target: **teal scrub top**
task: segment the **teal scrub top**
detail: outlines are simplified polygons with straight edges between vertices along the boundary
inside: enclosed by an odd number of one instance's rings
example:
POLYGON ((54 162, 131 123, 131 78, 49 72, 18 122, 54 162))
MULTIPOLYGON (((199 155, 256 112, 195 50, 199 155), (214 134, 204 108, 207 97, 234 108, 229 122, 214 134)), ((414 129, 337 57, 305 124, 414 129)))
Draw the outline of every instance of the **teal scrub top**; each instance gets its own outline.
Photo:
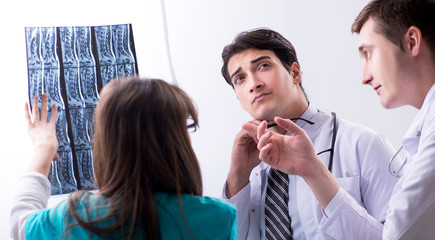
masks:
MULTIPOLYGON (((182 194, 182 204, 185 220, 188 227, 196 239, 237 239, 237 229, 236 208, 232 205, 222 200, 210 197, 201 197, 188 194, 182 194)), ((67 201, 63 201, 58 207, 48 209, 44 209, 31 214, 26 221, 25 228, 25 233, 26 239, 103 239, 97 235, 93 234, 79 226, 72 227, 66 234, 65 230, 68 221, 67 217, 68 205, 67 201)), ((161 239, 192 239, 183 221, 181 214, 177 194, 157 193, 155 195, 161 235, 161 239)), ((108 211, 108 207, 104 205, 104 199, 96 199, 95 194, 87 198, 85 194, 80 203, 76 208, 77 211, 82 218, 89 220, 95 219, 103 215, 108 211), (85 210, 85 205, 90 209, 88 214, 85 210)), ((96 226, 102 227, 110 225, 114 219, 101 222, 96 226)), ((143 232, 139 231, 134 237, 134 239, 143 239, 143 232)), ((121 237, 114 232, 111 237, 116 239, 121 237)), ((71 223, 72 215, 69 220, 71 223)))

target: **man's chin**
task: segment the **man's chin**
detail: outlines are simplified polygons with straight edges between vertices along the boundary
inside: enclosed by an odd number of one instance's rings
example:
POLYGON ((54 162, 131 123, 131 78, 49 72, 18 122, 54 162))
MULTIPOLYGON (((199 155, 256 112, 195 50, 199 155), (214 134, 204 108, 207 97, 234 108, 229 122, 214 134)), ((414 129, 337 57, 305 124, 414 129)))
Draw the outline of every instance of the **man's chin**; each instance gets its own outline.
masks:
POLYGON ((263 114, 263 115, 252 116, 251 114, 251 116, 255 119, 261 121, 266 121, 269 123, 267 124, 275 122, 274 121, 274 116, 268 115, 263 114))
POLYGON ((381 106, 386 109, 393 109, 404 106, 404 104, 401 104, 397 102, 392 101, 391 99, 383 98, 381 96, 380 100, 381 106))

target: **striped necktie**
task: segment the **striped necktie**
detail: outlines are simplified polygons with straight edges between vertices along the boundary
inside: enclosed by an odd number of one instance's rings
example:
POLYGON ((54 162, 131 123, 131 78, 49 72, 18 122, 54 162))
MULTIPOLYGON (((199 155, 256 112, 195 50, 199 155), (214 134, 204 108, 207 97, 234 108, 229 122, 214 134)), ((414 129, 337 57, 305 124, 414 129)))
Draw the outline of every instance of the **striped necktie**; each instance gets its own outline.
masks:
POLYGON ((291 220, 289 216, 288 202, 289 198, 288 189, 289 180, 288 179, 288 175, 278 170, 271 168, 269 172, 268 179, 266 194, 265 205, 265 236, 267 240, 274 239, 293 239, 292 237, 293 233, 291 227, 291 220))

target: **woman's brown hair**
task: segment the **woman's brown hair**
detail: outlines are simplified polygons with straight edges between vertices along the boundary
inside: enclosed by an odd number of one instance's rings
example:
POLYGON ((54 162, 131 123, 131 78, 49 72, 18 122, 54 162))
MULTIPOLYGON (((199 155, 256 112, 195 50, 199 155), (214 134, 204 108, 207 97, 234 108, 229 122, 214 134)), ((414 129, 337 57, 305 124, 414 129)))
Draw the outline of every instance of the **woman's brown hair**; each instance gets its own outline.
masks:
MULTIPOLYGON (((77 221, 77 225, 103 237, 113 237, 114 233, 119 234, 122 239, 129 239, 141 232, 148 239, 160 239, 159 224, 154 193, 161 192, 177 194, 182 213, 181 194, 184 193, 202 196, 202 182, 199 164, 192 148, 187 127, 187 118, 193 121, 193 127, 197 126, 198 121, 196 109, 192 101, 186 93, 178 87, 157 79, 141 79, 134 77, 129 79, 119 80, 114 80, 103 88, 99 102, 96 109, 94 143, 93 148, 94 166, 96 185, 98 189, 97 199, 104 199, 108 212, 96 220, 90 221, 81 218, 76 209, 77 205, 87 203, 82 199, 93 195, 82 193, 73 194, 68 200, 69 209, 67 213, 77 221), (111 221, 110 226, 96 227, 102 221, 111 221)), ((86 206, 86 212, 91 210, 86 206)))

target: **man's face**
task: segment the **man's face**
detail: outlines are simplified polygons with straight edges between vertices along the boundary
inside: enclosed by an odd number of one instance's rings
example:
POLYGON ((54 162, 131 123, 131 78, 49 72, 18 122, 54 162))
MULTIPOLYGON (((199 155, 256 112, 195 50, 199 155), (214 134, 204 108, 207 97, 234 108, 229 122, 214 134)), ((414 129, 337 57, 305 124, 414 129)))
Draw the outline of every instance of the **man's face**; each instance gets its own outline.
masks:
POLYGON ((388 109, 406 105, 406 93, 409 92, 409 84, 406 68, 406 57, 404 53, 399 47, 388 40, 382 35, 376 31, 376 22, 370 18, 363 26, 359 35, 359 49, 360 55, 363 60, 362 79, 363 84, 372 86, 373 88, 380 97, 380 102, 383 107, 388 109))
POLYGON ((286 70, 279 59, 272 50, 268 50, 249 49, 231 57, 228 64, 228 70, 237 96, 243 109, 247 111, 254 119, 260 120, 273 121, 274 116, 279 116, 284 118, 299 117, 303 112, 307 105, 304 94, 298 85, 300 81, 300 74, 299 67, 295 62, 291 68, 291 72, 296 77, 291 77, 290 73, 286 70))

